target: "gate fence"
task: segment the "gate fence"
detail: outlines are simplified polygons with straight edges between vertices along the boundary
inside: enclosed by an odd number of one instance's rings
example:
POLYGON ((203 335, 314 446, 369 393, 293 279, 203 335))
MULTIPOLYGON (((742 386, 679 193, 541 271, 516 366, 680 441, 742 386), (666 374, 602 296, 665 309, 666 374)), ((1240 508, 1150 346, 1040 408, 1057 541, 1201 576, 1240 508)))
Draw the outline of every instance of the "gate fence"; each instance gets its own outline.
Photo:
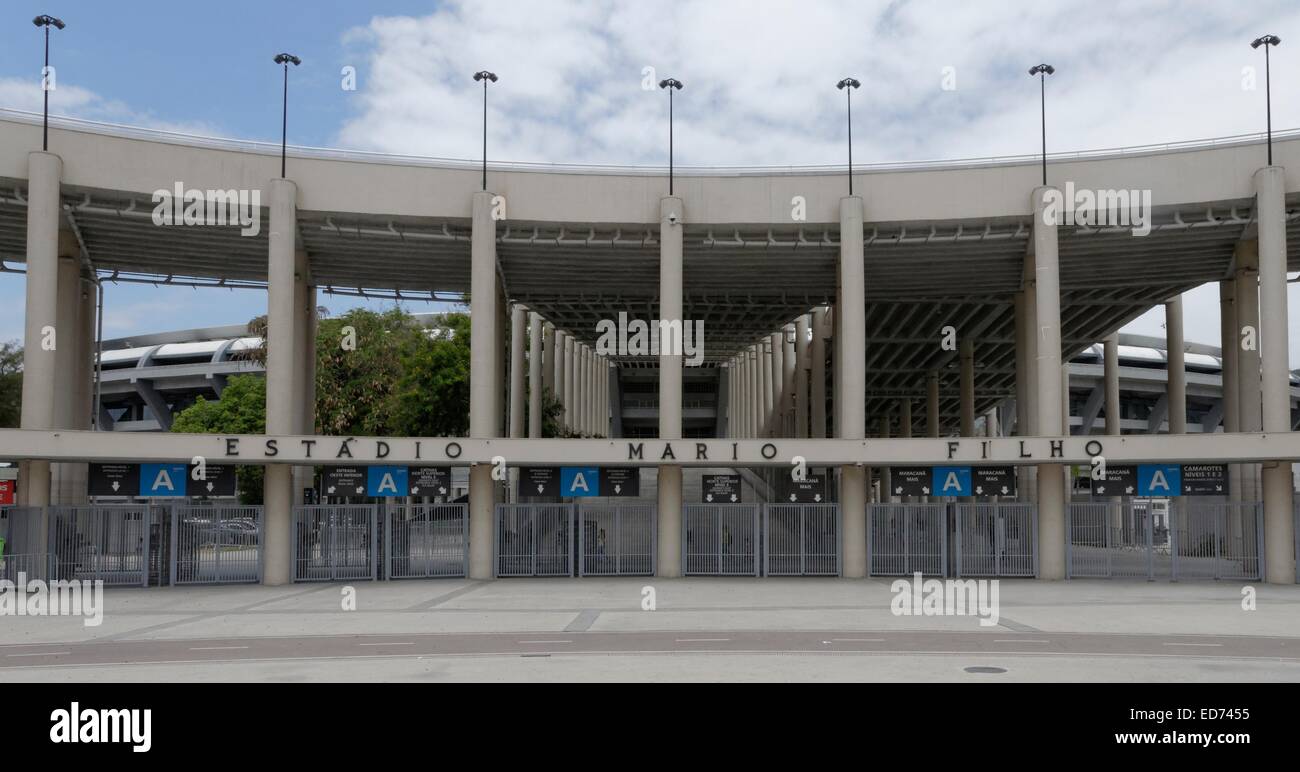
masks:
POLYGON ((683 509, 683 571, 685 575, 717 575, 758 576, 760 571, 760 504, 684 504, 683 509))
POLYGON ((294 529, 291 540, 293 547, 293 577, 295 581, 332 581, 348 579, 375 579, 377 575, 377 504, 349 504, 345 505, 315 505, 294 507, 293 514, 294 529))
POLYGON ((768 504, 764 506, 763 553, 764 574, 770 576, 787 576, 806 575, 837 576, 840 572, 841 548, 841 523, 839 504, 768 504))
POLYGON ((261 581, 263 564, 262 537, 264 525, 263 507, 219 504, 213 505, 196 505, 174 504, 170 506, 171 519, 170 538, 170 584, 208 584, 257 582, 261 581))
POLYGON ((449 577, 462 577, 467 575, 468 537, 468 505, 463 503, 389 505, 384 530, 386 564, 385 577, 391 579, 449 577))
POLYGON ((42 543, 42 519, 45 513, 41 507, 0 507, 0 538, 4 543, 0 547, 0 579, 16 582, 20 573, 30 580, 48 580, 57 574, 51 564, 54 559, 42 543))
POLYGON ((52 506, 48 508, 49 528, 48 550, 54 555, 55 579, 103 581, 106 586, 119 585, 147 586, 149 575, 148 569, 150 513, 148 504, 52 506))
POLYGON ((1262 578, 1262 504, 1255 502, 1214 501, 1189 498, 1171 500, 1165 517, 1145 503, 1128 501, 1071 502, 1067 508, 1067 576, 1081 578, 1209 579, 1257 580, 1262 578))
POLYGON ((579 576, 609 575, 653 575, 655 570, 657 513, 654 504, 647 502, 608 503, 584 503, 578 506, 579 576))
POLYGON ((941 503, 877 503, 868 506, 868 550, 871 575, 886 576, 907 576, 918 572, 927 575, 948 576, 947 504, 941 503))
POLYGON ((518 503, 498 503, 496 507, 496 538, 494 546, 495 553, 496 575, 500 577, 521 576, 572 576, 574 572, 574 504, 518 503))
POLYGON ((955 544, 957 576, 1032 577, 1037 574, 1037 520, 1034 505, 1027 502, 968 502, 955 504, 955 544))

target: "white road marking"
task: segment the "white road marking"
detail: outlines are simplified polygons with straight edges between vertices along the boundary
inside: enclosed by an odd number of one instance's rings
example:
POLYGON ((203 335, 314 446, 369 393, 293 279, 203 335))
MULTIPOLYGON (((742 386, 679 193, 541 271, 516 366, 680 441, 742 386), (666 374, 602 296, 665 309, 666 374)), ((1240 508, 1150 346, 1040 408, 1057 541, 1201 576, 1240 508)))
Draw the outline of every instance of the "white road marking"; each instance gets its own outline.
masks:
POLYGON ((692 638, 688 639, 675 639, 675 642, 679 643, 686 642, 725 642, 731 640, 728 638, 692 638))
POLYGON ((831 642, 883 642, 887 639, 879 638, 833 638, 831 642))
POLYGON ((1220 647, 1224 644, 1218 643, 1190 643, 1170 642, 1166 642, 1161 645, 1168 646, 1178 646, 1201 647, 1220 647))
POLYGON ((1038 644, 1047 644, 1051 641, 1043 639, 995 639, 994 642, 999 643, 1015 643, 1038 644))
POLYGON ((548 644, 555 643, 566 644, 573 642, 570 640, 524 640, 517 642, 521 644, 548 644))
POLYGON ((23 657, 46 656, 69 655, 72 653, 64 650, 59 652, 49 652, 31 653, 9 654, 5 655, 8 657, 23 657))
POLYGON ((414 642, 388 642, 384 643, 360 643, 359 646, 401 646, 414 645, 414 642))
POLYGON ((189 650, 194 651, 221 650, 233 650, 248 649, 250 646, 212 646, 208 647, 190 647, 189 650))

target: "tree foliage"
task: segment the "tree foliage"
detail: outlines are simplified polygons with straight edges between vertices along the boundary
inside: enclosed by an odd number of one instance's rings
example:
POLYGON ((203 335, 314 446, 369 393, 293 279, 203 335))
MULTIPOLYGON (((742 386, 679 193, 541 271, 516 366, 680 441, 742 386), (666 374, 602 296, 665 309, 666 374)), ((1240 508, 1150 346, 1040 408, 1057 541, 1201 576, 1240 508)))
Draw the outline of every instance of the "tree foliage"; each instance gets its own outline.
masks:
POLYGON ((21 413, 23 348, 17 341, 0 342, 0 428, 15 428, 19 426, 21 413))
MULTIPOLYGON (((208 401, 201 397, 195 403, 178 414, 174 419, 171 431, 184 433, 263 434, 265 430, 265 379, 254 375, 233 375, 229 379, 219 399, 215 401, 208 401)), ((242 502, 246 504, 261 503, 263 487, 263 468, 259 466, 240 466, 237 473, 237 480, 242 502)))

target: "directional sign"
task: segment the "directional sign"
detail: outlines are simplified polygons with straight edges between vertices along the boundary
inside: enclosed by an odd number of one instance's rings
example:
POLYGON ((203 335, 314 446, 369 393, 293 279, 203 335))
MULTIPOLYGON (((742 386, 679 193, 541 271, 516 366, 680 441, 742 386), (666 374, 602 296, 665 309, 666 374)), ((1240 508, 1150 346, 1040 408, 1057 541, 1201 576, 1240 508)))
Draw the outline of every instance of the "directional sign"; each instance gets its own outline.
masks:
POLYGON ((586 497, 601 496, 599 469, 595 467, 562 467, 560 479, 561 497, 586 497))
POLYGON ((703 475, 702 480, 702 499, 704 503, 741 503, 742 499, 741 492, 741 481, 739 475, 703 475))
POLYGON ((1013 496, 1017 493, 1015 469, 1009 466, 979 466, 971 468, 974 496, 1013 496))
POLYGON ((139 497, 185 497, 187 493, 187 485, 189 477, 189 467, 185 464, 141 464, 139 471, 139 497))
POLYGON ((893 495, 902 496, 923 496, 932 494, 932 484, 931 469, 927 467, 891 467, 891 482, 893 495))
POLYGON ((1136 468, 1130 465, 1108 465, 1106 467, 1104 480, 1091 479, 1091 489, 1093 495, 1104 496, 1126 496, 1136 495, 1138 483, 1136 468))
POLYGON ((635 467, 601 467, 599 486, 603 496, 612 497, 637 497, 641 494, 639 490, 640 474, 639 469, 635 467))
POLYGON ((1179 465, 1142 464, 1138 466, 1138 495, 1154 497, 1169 497, 1181 495, 1181 469, 1179 465))
POLYGON ((15 480, 0 480, 0 506, 13 506, 15 498, 15 480))
POLYGON ((1228 469, 1226 464, 1183 464, 1181 470, 1182 495, 1197 496, 1225 496, 1230 494, 1228 469))
POLYGON ((518 480, 518 494, 522 496, 541 496, 556 497, 560 495, 560 469, 556 467, 522 467, 518 480))
POLYGON ((450 492, 450 469, 445 467, 413 467, 408 467, 408 482, 410 496, 447 496, 450 492))
POLYGON ((402 497, 408 495, 408 470, 406 466, 368 466, 367 471, 366 495, 373 497, 402 497))
POLYGON ((206 464, 204 471, 204 479, 200 480, 195 477, 196 467, 192 465, 189 469, 189 494, 193 496, 220 497, 233 497, 236 493, 236 467, 228 465, 206 464))
POLYGON ((970 467, 942 466, 937 466, 932 469, 933 495, 967 497, 972 495, 972 476, 970 467))
POLYGON ((367 473, 363 467, 334 466, 325 468, 322 482, 324 495, 337 497, 346 496, 366 496, 367 484, 367 473))
POLYGON ((140 467, 134 464, 99 464, 91 463, 89 469, 88 496, 137 496, 140 489, 140 467))
POLYGON ((825 503, 827 499, 826 492, 826 479, 824 475, 811 475, 802 480, 792 480, 787 476, 779 499, 779 503, 825 503))

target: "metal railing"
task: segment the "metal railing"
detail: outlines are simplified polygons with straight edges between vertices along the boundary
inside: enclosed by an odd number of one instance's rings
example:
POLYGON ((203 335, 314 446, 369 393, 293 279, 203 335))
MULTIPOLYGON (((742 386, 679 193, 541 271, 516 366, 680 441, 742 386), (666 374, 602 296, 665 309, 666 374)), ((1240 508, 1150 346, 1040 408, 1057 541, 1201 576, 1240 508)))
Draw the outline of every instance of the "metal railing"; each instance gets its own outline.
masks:
POLYGON ((291 538, 294 581, 331 581, 357 579, 375 579, 377 575, 377 506, 372 504, 323 505, 298 506, 293 509, 294 530, 291 538))
POLYGON ((264 524, 264 512, 262 506, 224 505, 171 505, 170 558, 170 584, 258 583, 262 577, 263 560, 262 539, 264 524))
POLYGON ((149 577, 148 560, 150 548, 149 506, 145 504, 52 506, 48 508, 49 529, 49 550, 56 556, 57 578, 69 580, 101 580, 106 585, 130 585, 147 586, 149 577))
POLYGON ((574 572, 574 504, 498 503, 495 508, 496 526, 496 539, 494 545, 496 575, 500 577, 523 576, 572 576, 574 572))
POLYGON ((1032 577, 1037 575, 1038 560, 1036 508, 1030 502, 960 502, 954 505, 956 568, 956 576, 1032 577))
POLYGON ((467 575, 468 547, 468 505, 463 503, 391 505, 386 512, 384 533, 386 565, 385 576, 390 579, 451 577, 463 577, 467 575))
POLYGON ((583 502, 578 508, 579 576, 613 575, 654 575, 656 565, 657 526, 657 512, 654 504, 646 502, 594 503, 583 502))
POLYGON ((842 533, 840 508, 838 504, 769 504, 764 505, 763 573, 768 576, 799 576, 803 575, 836 576, 840 574, 842 549, 841 540, 842 533))
POLYGON ((683 506, 682 536, 683 574, 690 575, 758 576, 760 572, 760 524, 761 504, 687 504, 683 506))
POLYGON ((868 549, 870 574, 880 576, 907 576, 918 572, 927 575, 948 576, 948 528, 947 505, 942 503, 879 503, 868 505, 868 549))

